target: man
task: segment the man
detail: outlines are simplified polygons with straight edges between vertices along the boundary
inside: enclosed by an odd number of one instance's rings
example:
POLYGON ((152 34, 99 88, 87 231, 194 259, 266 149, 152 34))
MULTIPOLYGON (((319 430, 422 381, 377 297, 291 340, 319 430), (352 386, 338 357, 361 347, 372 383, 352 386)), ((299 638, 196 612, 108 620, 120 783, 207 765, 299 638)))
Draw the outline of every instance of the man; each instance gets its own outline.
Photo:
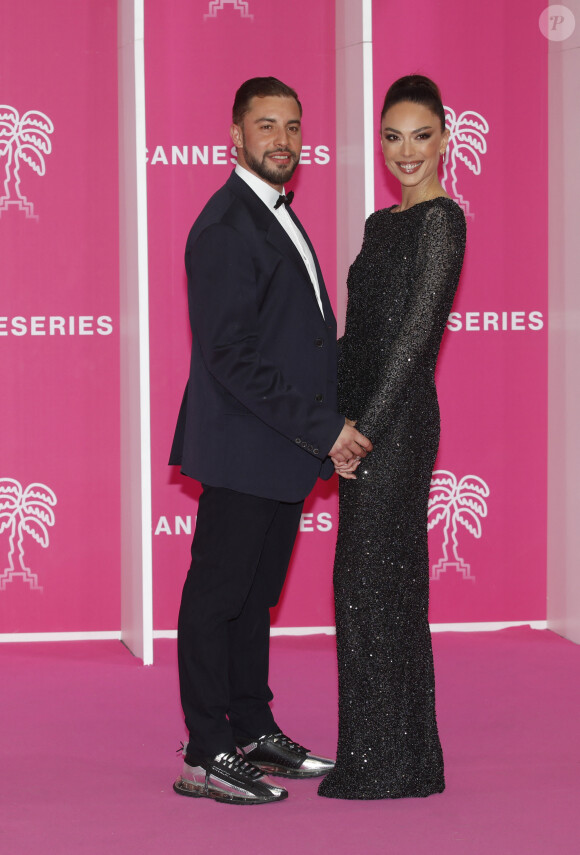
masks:
POLYGON ((329 478, 335 464, 352 470, 373 446, 336 411, 336 325, 314 250, 282 191, 300 161, 302 108, 294 91, 275 78, 252 78, 242 85, 235 96, 231 137, 238 150, 236 170, 205 206, 190 232, 186 249, 190 319, 193 336, 190 376, 180 411, 170 462, 203 484, 193 544, 191 565, 184 587, 178 625, 178 652, 181 698, 189 734, 182 774, 173 787, 180 794, 242 804, 267 803, 285 798, 288 792, 266 776, 265 772, 288 777, 311 777, 326 774, 334 765, 290 740, 275 722, 269 705, 273 697, 268 685, 270 609, 279 600, 300 519, 303 502, 318 477, 329 478))

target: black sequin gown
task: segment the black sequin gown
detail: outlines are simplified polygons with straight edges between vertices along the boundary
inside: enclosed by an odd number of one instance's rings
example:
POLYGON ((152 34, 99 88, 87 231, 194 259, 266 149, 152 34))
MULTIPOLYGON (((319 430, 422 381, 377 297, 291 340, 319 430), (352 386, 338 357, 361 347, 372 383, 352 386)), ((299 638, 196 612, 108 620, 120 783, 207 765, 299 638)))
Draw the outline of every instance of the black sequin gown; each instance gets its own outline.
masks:
POLYGON ((428 622, 429 566, 427 538, 427 504, 431 477, 439 442, 440 423, 434 372, 443 333, 459 279, 465 247, 465 219, 459 205, 442 196, 395 214, 390 208, 376 212, 367 219, 362 249, 349 271, 346 330, 341 343, 339 367, 339 407, 374 444, 374 450, 359 466, 356 480, 340 479, 340 512, 334 575, 339 681, 339 736, 336 767, 320 785, 319 795, 349 799, 420 797, 443 791, 445 785, 442 753, 436 724, 432 649, 428 622))

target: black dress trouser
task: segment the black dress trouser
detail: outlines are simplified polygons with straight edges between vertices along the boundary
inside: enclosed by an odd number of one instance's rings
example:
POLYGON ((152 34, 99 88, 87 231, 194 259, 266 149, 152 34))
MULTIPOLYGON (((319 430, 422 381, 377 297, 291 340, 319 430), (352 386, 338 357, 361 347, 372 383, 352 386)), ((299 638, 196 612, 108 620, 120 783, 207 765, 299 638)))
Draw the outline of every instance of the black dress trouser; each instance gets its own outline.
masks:
POLYGON ((181 699, 189 735, 187 762, 196 765, 205 757, 211 757, 279 729, 274 720, 269 704, 273 697, 268 684, 270 616, 269 609, 277 604, 284 582, 300 520, 303 502, 287 503, 253 496, 222 488, 205 485, 200 499, 196 527, 191 549, 192 560, 183 591, 178 624, 178 658, 181 699))

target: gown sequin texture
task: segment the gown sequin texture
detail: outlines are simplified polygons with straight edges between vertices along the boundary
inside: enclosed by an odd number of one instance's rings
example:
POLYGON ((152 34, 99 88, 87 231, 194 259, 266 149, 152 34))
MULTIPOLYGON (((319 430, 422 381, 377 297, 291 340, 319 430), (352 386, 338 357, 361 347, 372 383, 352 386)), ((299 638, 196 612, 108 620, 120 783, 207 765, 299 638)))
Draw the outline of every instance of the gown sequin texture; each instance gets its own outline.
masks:
POLYGON ((441 340, 459 280, 465 247, 465 218, 458 204, 442 196, 397 213, 385 208, 368 217, 362 248, 349 272, 347 318, 339 356, 339 411, 356 420, 358 429, 372 440, 375 449, 358 467, 356 480, 339 479, 340 510, 334 576, 339 683, 339 734, 336 767, 319 786, 320 796, 349 799, 422 797, 443 791, 445 785, 442 752, 436 723, 433 660, 428 618, 429 568, 427 537, 427 506, 430 482, 439 442, 440 421, 434 373, 441 340))

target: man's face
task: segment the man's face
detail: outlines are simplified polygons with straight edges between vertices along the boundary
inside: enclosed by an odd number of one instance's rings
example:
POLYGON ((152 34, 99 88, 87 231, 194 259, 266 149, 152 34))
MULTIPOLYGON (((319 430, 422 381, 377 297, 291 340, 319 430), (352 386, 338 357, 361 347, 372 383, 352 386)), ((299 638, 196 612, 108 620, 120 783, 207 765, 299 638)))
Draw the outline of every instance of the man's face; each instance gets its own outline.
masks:
POLYGON ((292 176, 298 164, 302 145, 300 109, 295 99, 290 97, 267 96, 252 98, 249 111, 245 114, 241 125, 232 125, 230 131, 232 140, 237 147, 239 164, 265 181, 280 192, 283 186, 292 176))

